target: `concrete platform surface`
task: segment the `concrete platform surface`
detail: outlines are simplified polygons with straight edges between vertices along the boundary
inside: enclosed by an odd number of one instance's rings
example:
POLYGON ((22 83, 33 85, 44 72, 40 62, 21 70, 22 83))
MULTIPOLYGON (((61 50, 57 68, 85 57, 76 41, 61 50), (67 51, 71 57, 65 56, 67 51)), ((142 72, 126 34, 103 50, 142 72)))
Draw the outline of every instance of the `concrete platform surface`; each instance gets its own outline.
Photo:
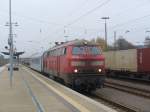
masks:
POLYGON ((14 78, 15 79, 13 83, 13 87, 11 88, 10 86, 8 73, 6 70, 2 72, 0 76, 0 112, 35 112, 36 110, 35 106, 34 105, 30 96, 29 96, 27 91, 22 82, 22 80, 19 74, 17 73, 19 72, 13 72, 15 73, 14 78))
POLYGON ((23 66, 19 66, 19 71, 14 71, 12 88, 10 85, 9 74, 6 68, 1 74, 0 77, 0 112, 115 112, 114 110, 109 108, 106 106, 88 98, 76 92, 53 81, 30 69, 23 66))

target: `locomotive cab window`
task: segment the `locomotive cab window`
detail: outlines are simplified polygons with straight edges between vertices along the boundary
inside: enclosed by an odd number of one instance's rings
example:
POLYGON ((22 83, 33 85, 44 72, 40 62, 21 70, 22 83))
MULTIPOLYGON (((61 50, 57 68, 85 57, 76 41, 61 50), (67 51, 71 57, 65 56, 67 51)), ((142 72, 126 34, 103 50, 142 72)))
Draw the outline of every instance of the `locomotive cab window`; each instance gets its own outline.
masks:
POLYGON ((73 47, 72 52, 73 55, 82 55, 86 54, 95 55, 99 55, 101 53, 99 48, 96 46, 75 46, 77 47, 73 47))

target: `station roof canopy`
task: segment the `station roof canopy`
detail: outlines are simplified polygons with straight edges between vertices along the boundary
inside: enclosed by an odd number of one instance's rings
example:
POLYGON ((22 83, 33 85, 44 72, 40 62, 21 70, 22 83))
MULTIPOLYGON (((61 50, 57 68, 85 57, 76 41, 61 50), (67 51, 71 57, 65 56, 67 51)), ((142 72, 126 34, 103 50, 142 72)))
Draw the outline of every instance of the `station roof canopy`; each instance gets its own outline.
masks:
MULTIPOLYGON (((24 54, 24 52, 18 52, 14 53, 14 56, 18 56, 24 54)), ((1 52, 5 55, 10 55, 10 53, 8 52, 1 52)))

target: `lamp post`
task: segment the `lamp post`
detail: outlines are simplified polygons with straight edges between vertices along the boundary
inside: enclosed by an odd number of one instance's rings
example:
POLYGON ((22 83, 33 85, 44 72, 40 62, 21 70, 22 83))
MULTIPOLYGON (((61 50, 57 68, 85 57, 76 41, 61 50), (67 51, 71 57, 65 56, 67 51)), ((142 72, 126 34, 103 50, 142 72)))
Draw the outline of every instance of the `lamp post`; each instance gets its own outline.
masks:
POLYGON ((13 23, 12 22, 12 12, 11 11, 12 7, 11 0, 9 0, 9 22, 7 22, 5 26, 9 26, 9 35, 8 42, 9 48, 10 62, 10 67, 9 65, 10 73, 10 85, 12 88, 12 84, 13 72, 13 60, 14 50, 14 46, 13 41, 14 43, 13 39, 13 36, 12 25, 17 26, 18 26, 18 23, 17 22, 13 23))
POLYGON ((67 34, 67 28, 68 27, 64 26, 64 38, 66 43, 68 41, 68 37, 69 37, 67 34))
POLYGON ((117 33, 118 32, 114 31, 114 47, 115 51, 117 47, 116 45, 117 43, 116 44, 117 33))
POLYGON ((102 17, 101 19, 105 20, 105 49, 107 49, 107 20, 111 18, 107 17, 102 17))
MULTIPOLYGON (((146 30, 145 33, 149 33, 150 33, 150 30, 146 30)), ((148 35, 149 38, 149 34, 148 35)))
POLYGON ((9 65, 10 69, 10 85, 12 88, 12 84, 13 70, 13 41, 12 28, 12 22, 11 9, 11 0, 9 0, 9 36, 8 43, 10 47, 10 51, 9 49, 10 55, 10 67, 9 65))
POLYGON ((148 33, 146 37, 145 38, 145 43, 144 41, 145 46, 149 47, 150 45, 150 35, 149 37, 150 30, 146 30, 145 33, 148 33))
POLYGON ((125 38, 125 37, 129 32, 130 34, 130 30, 126 30, 124 33, 123 37, 125 38))

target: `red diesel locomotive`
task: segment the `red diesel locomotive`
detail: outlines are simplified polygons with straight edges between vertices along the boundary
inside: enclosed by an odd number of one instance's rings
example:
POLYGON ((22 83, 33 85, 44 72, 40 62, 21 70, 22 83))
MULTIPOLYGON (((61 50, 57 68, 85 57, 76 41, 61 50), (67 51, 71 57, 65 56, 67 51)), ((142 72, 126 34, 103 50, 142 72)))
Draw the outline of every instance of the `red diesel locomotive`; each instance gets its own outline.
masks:
POLYGON ((84 90, 91 91, 96 89, 102 87, 104 82, 105 76, 104 60, 104 56, 103 56, 99 46, 93 43, 83 40, 74 40, 76 41, 72 41, 59 44, 51 48, 45 52, 44 53, 41 60, 43 61, 42 68, 42 72, 43 72, 49 75, 48 76, 53 78, 64 83, 65 84, 70 86, 78 90, 84 90))
POLYGON ((43 72, 50 74, 55 78, 60 80, 65 83, 65 84, 70 85, 75 88, 85 89, 90 90, 94 90, 97 88, 102 86, 104 82, 104 76, 105 72, 104 65, 104 56, 103 58, 102 53, 100 50, 99 46, 90 42, 83 40, 81 41, 74 41, 63 43, 52 48, 45 52, 43 56, 43 72))

